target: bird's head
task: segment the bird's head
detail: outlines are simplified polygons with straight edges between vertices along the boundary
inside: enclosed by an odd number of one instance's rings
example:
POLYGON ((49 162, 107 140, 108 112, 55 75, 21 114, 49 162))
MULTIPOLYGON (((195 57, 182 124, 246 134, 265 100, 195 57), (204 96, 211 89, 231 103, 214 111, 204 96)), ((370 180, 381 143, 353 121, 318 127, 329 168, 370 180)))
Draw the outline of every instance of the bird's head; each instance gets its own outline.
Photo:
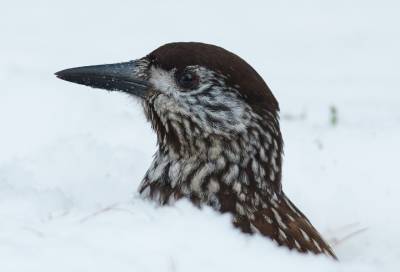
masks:
POLYGON ((188 198, 197 205, 207 204, 222 212, 230 212, 233 216, 233 223, 244 232, 249 233, 257 232, 272 238, 280 244, 305 252, 323 253, 334 256, 332 251, 306 219, 284 195, 281 186, 281 171, 283 146, 278 117, 279 106, 267 85, 257 72, 240 57, 222 48, 212 45, 192 42, 188 43, 172 43, 162 46, 144 57, 134 61, 114 64, 81 67, 64 70, 55 74, 61 79, 101 89, 124 92, 141 100, 147 117, 158 136, 159 149, 154 157, 153 162, 143 178, 139 191, 142 196, 152 199, 163 205, 184 197, 188 198))
POLYGON ((80 67, 65 70, 55 73, 59 78, 69 81, 93 87, 114 91, 121 91, 139 98, 142 102, 146 115, 156 132, 161 149, 169 148, 174 150, 178 153, 197 152, 201 148, 198 139, 207 140, 214 138, 226 143, 251 132, 251 124, 257 123, 261 126, 271 124, 272 130, 280 130, 277 123, 279 106, 277 102, 266 84, 257 72, 240 57, 220 47, 208 44, 187 42, 165 44, 141 59, 123 63, 80 67))

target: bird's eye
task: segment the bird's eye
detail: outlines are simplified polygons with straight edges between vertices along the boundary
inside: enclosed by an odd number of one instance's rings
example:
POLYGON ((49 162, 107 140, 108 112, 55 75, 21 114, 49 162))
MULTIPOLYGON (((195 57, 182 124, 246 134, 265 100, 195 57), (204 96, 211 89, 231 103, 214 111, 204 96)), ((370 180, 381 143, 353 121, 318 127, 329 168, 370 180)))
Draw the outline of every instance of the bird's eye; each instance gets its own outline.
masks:
POLYGON ((197 87, 199 83, 199 79, 198 75, 194 72, 186 70, 179 72, 176 73, 176 78, 178 85, 185 89, 193 89, 197 87))

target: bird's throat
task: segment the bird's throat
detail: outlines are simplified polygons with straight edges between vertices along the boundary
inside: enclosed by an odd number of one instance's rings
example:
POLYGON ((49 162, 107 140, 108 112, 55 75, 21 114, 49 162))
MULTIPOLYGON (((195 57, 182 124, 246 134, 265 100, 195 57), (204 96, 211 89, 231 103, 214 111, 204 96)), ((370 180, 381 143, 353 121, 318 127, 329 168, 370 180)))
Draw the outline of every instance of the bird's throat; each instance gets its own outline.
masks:
POLYGON ((194 140, 197 150, 181 154, 177 153, 173 148, 159 148, 149 169, 139 189, 142 195, 155 201, 162 205, 170 203, 180 198, 185 197, 190 199, 197 204, 211 205, 218 210, 227 210, 221 200, 225 196, 229 195, 238 200, 253 199, 257 201, 264 198, 271 198, 277 194, 281 194, 281 140, 278 135, 274 135, 268 131, 262 131, 263 135, 249 129, 249 134, 231 141, 218 137, 203 140, 199 138, 194 140))

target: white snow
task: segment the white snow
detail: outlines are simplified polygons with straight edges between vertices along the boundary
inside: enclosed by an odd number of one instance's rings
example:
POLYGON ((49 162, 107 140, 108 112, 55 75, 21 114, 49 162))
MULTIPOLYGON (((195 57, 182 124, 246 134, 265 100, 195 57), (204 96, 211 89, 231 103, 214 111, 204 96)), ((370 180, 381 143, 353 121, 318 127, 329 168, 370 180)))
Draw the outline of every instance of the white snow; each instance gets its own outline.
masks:
POLYGON ((0 7, 0 271, 120 271, 400 271, 399 199, 400 79, 400 22, 398 1, 203 1, 62 1, 39 0, 35 1, 2 1, 0 7), (229 217, 216 214, 210 209, 198 210, 184 200, 171 207, 159 208, 139 198, 136 189, 151 161, 155 148, 155 138, 141 111, 139 103, 126 95, 96 90, 55 79, 53 72, 75 66, 123 61, 143 56, 168 41, 201 41, 220 45, 242 56, 263 76, 280 102, 285 149, 283 185, 285 191, 327 239, 333 243, 340 262, 333 262, 329 258, 302 255, 279 248, 266 238, 241 234, 231 226, 229 217), (338 110, 337 126, 330 124, 330 106, 338 110))

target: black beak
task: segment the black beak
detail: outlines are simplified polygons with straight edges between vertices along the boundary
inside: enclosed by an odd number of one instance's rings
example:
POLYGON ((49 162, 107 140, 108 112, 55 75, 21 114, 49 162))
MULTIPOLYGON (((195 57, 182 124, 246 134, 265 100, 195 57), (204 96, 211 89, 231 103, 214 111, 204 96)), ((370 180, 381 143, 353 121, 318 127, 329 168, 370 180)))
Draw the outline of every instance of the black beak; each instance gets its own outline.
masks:
POLYGON ((138 97, 145 98, 148 90, 149 84, 146 80, 140 78, 139 74, 143 75, 143 65, 140 65, 140 60, 113 64, 88 66, 73 68, 60 71, 54 74, 59 78, 68 81, 96 88, 104 89, 112 91, 122 91, 134 95, 138 97))

